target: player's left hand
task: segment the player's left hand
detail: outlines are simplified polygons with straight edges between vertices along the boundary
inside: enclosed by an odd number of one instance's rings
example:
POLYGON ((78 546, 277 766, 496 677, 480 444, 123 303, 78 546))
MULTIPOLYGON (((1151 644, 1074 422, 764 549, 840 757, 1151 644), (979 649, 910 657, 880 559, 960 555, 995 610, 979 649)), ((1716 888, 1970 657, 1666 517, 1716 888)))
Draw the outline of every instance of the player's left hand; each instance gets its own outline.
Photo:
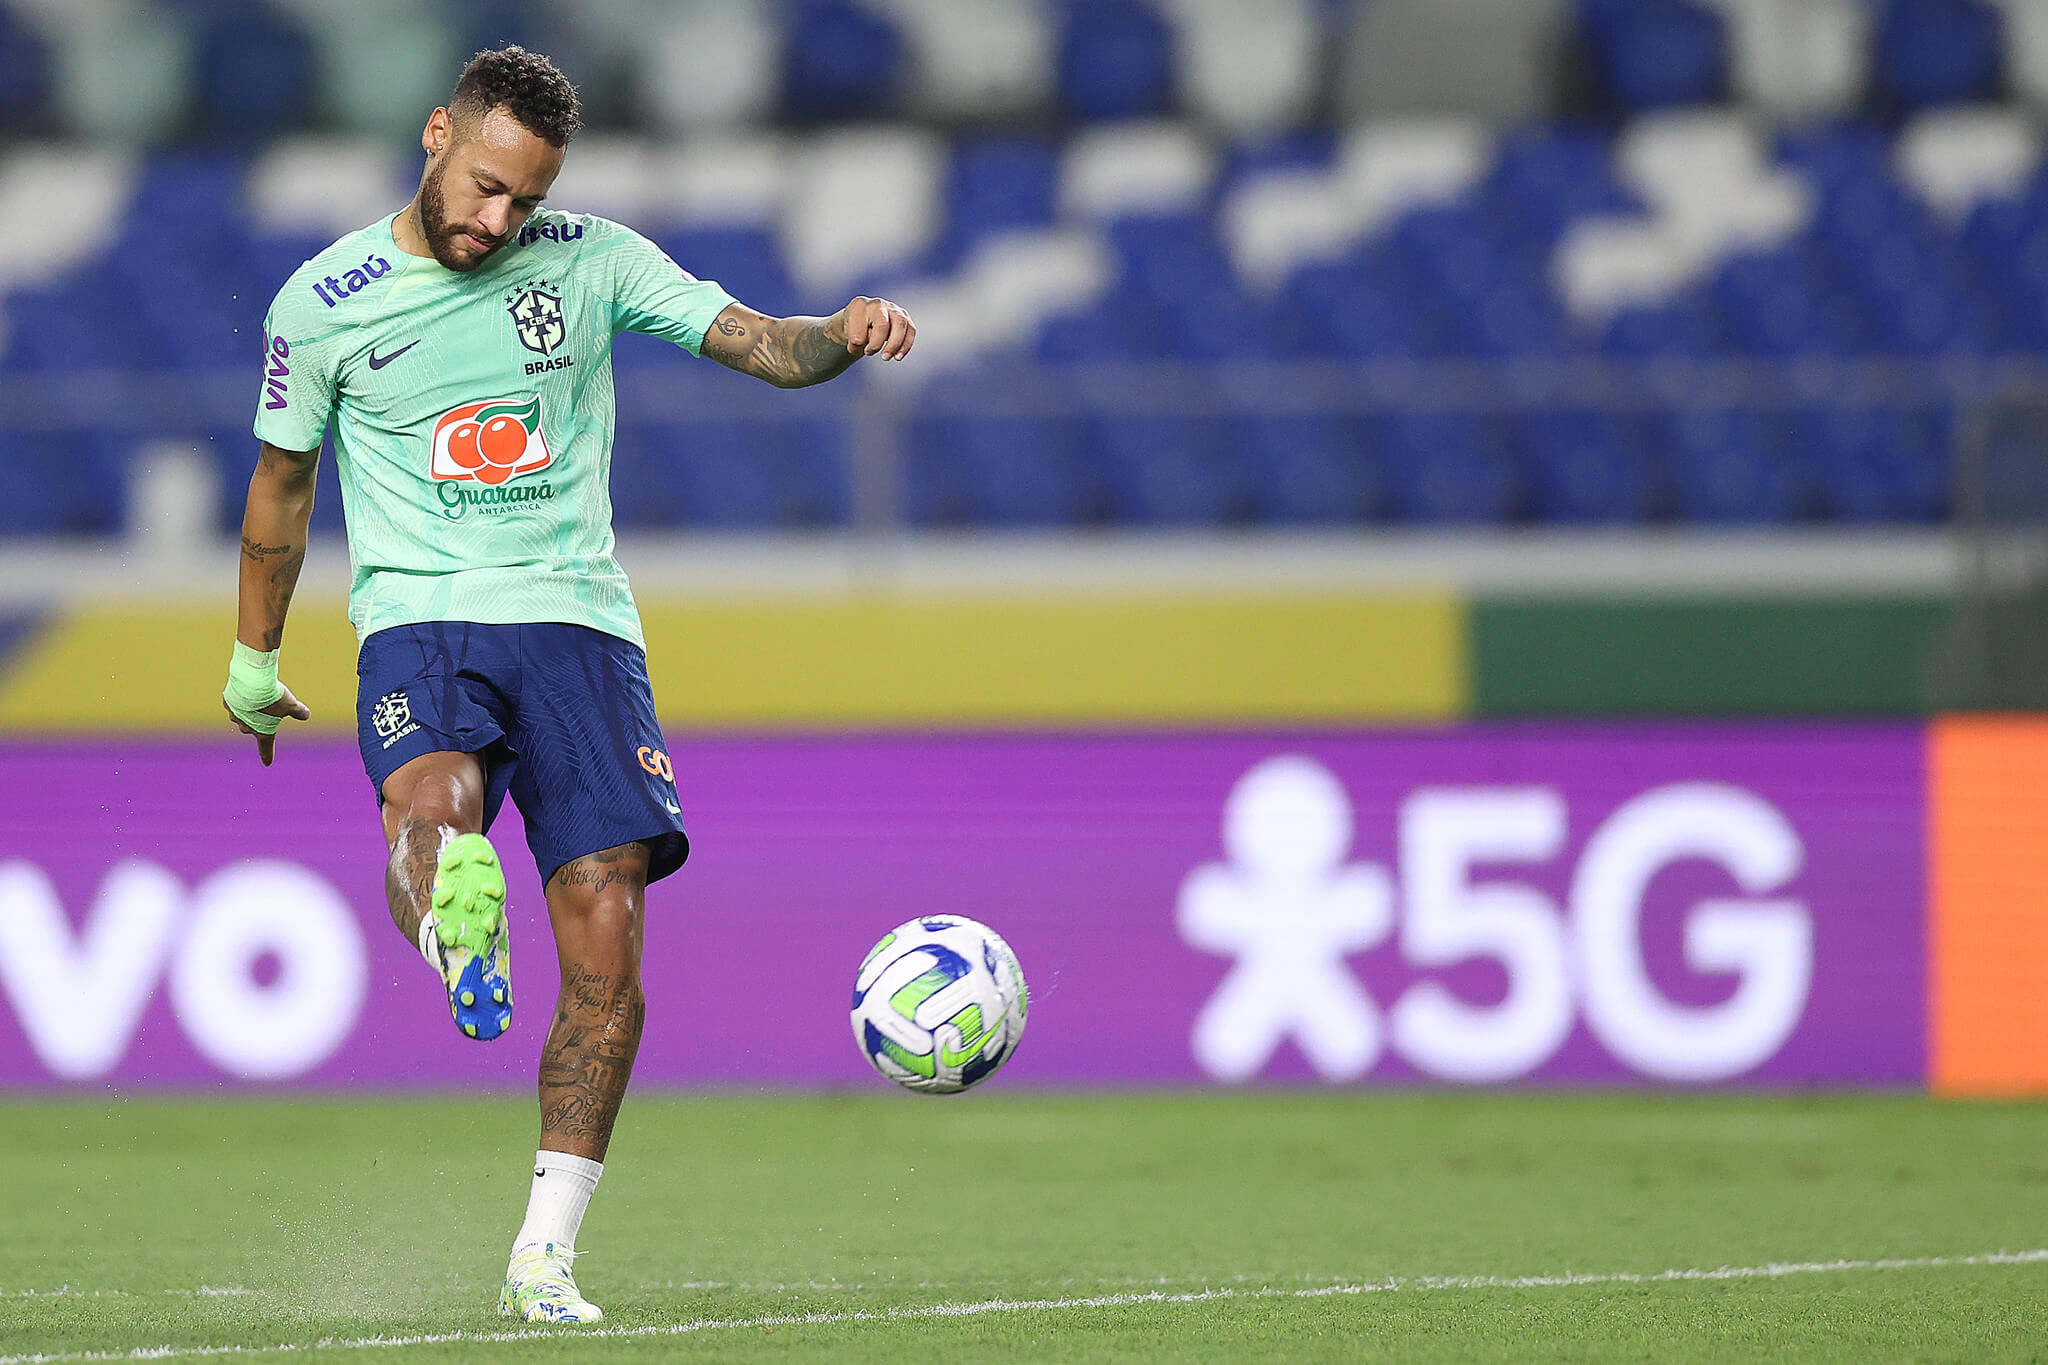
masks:
POLYGON ((854 299, 843 309, 848 351, 857 356, 868 356, 886 360, 900 360, 908 354, 915 340, 916 328, 908 313, 899 305, 888 300, 862 296, 854 299))

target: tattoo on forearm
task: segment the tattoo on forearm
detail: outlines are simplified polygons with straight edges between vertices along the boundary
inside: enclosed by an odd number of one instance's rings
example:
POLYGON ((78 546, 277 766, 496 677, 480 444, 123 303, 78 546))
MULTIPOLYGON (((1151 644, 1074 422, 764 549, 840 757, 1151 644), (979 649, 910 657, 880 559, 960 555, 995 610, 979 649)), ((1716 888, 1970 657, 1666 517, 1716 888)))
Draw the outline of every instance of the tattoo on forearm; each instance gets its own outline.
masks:
MULTIPOLYGON (((304 561, 305 547, 262 547, 257 548, 274 552, 279 556, 264 585, 265 609, 275 624, 263 630, 264 649, 280 648, 284 624, 304 561)), ((265 555, 250 554, 247 548, 252 542, 244 537, 245 555, 257 563, 264 563, 265 555)))
POLYGON ((295 547, 284 545, 266 545, 255 539, 244 535, 241 540, 243 555, 259 563, 278 556, 290 554, 295 547))
POLYGON ((728 367, 784 388, 804 387, 828 381, 848 369, 858 357, 847 350, 844 336, 833 337, 830 319, 811 317, 762 319, 751 325, 738 317, 722 316, 714 324, 715 332, 735 343, 704 347, 703 354, 728 367))

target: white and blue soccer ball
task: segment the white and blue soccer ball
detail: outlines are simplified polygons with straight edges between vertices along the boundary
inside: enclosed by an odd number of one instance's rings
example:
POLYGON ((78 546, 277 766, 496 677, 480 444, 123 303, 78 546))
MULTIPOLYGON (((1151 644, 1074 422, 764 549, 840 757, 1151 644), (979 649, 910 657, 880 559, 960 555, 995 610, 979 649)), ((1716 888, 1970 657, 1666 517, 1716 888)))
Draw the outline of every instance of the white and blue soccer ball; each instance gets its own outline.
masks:
POLYGON ((906 922, 883 937, 861 964, 853 993, 851 1019, 854 1036, 863 1054, 881 1075, 914 1092, 945 1094, 961 1092, 991 1077, 1015 1051, 1027 1020, 1028 992, 1016 955, 997 933, 975 920, 956 915, 932 915, 906 922))

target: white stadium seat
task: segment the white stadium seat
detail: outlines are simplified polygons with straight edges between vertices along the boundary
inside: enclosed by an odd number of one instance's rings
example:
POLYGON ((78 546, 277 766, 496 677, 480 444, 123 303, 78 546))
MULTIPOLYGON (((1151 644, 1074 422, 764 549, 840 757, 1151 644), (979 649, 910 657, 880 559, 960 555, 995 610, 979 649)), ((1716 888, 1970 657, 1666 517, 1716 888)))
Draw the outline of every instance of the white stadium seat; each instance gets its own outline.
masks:
POLYGON ((893 18, 905 34, 914 57, 915 73, 911 96, 916 111, 929 116, 986 119, 1030 114, 1045 107, 1052 98, 1053 23, 1043 0, 872 0, 877 9, 893 18))
POLYGON ((1309 0, 1265 0, 1254 6, 1238 0, 1170 0, 1166 8, 1175 21, 1182 102, 1187 111, 1233 134, 1253 135, 1271 132, 1298 124, 1316 105, 1324 49, 1324 27, 1309 0))
POLYGON ((905 264, 921 253, 939 231, 940 181, 945 158, 944 142, 935 135, 908 128, 885 128, 832 130, 807 141, 797 155, 781 227, 782 248, 796 286, 817 308, 844 301, 844 294, 871 273, 905 264))
POLYGON ((1221 223, 1225 244, 1240 275, 1255 288, 1275 290, 1303 265, 1336 257, 1416 208, 1453 202, 1467 194, 1485 175, 1493 160, 1493 138, 1483 125, 1470 119, 1418 119, 1369 124, 1348 135, 1329 171, 1279 171, 1252 178, 1238 188, 1222 207, 1221 223))
POLYGON ((2042 161, 2042 132, 2036 121, 2004 108, 1948 108, 1922 112, 1902 131, 1895 148, 1898 176, 1932 209, 1953 221, 1962 219, 1981 201, 2022 196, 2042 161))

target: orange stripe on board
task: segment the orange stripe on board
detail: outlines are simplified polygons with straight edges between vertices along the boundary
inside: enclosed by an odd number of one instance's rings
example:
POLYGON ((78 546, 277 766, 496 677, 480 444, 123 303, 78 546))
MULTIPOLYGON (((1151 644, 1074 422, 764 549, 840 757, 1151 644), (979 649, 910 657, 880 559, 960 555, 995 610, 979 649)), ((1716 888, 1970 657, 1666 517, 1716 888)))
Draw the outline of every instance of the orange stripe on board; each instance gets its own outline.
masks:
POLYGON ((2048 1094, 2048 717, 1949 717, 1933 723, 1929 751, 1930 830, 1929 1011, 1931 1085, 1940 1094, 1978 1096, 2048 1094))

